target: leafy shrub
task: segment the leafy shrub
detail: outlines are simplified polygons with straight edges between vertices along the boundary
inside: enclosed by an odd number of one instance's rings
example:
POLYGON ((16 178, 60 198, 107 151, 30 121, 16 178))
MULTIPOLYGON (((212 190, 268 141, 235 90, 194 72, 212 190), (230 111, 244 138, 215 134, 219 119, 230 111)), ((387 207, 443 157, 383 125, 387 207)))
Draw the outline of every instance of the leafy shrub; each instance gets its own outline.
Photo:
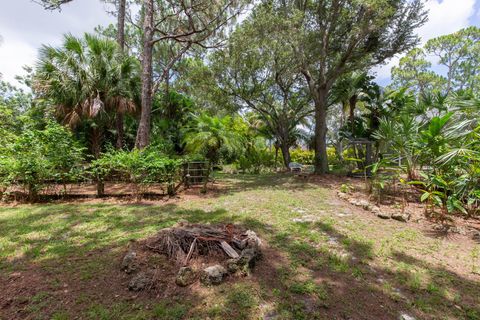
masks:
POLYGON ((26 129, 18 136, 4 149, 4 153, 0 158, 0 178, 4 190, 10 185, 17 184, 22 185, 28 192, 29 201, 35 201, 40 190, 44 187, 45 183, 52 181, 65 183, 68 181, 76 180, 79 176, 81 162, 83 149, 74 141, 70 132, 62 126, 54 122, 49 122, 44 130, 26 129))
POLYGON ((270 151, 269 149, 262 145, 252 145, 254 146, 249 146, 244 154, 240 155, 238 159, 235 163, 236 168, 243 172, 247 172, 257 174, 266 169, 274 167, 274 152, 270 151))
MULTIPOLYGON (((473 111, 478 109, 478 100, 466 100, 454 95, 449 102, 451 112, 445 112, 443 108, 433 109, 439 116, 424 117, 419 119, 409 112, 401 113, 395 117, 381 119, 379 128, 373 135, 377 140, 381 151, 392 163, 391 167, 401 167, 408 176, 408 184, 416 186, 422 193, 420 200, 426 204, 426 212, 433 213, 437 207, 441 209, 442 215, 458 212, 467 215, 479 214, 480 192, 478 187, 480 179, 480 151, 478 141, 480 127, 475 113, 471 114, 470 107, 473 111)), ((422 106, 415 103, 415 107, 422 106)))
POLYGON ((340 187, 340 192, 345 193, 349 193, 354 190, 354 188, 351 184, 347 183, 348 184, 342 184, 340 187))
POLYGON ((59 183, 75 182, 80 181, 83 177, 83 168, 81 167, 81 163, 84 159, 83 154, 85 149, 74 139, 72 134, 69 130, 55 122, 49 122, 44 130, 39 132, 39 137, 43 150, 42 152, 49 162, 51 167, 51 174, 50 178, 59 183))
MULTIPOLYGON (((314 150, 308 150, 298 148, 290 150, 291 161, 293 162, 297 162, 306 165, 313 165, 314 163, 315 158, 315 154, 314 150)), ((336 152, 334 147, 328 147, 327 150, 327 155, 329 164, 336 166, 339 162, 339 159, 336 152)))
POLYGON ((113 178, 133 184, 134 188, 133 192, 138 197, 142 194, 146 193, 151 185, 155 183, 163 183, 167 185, 167 192, 171 195, 175 193, 175 184, 180 178, 180 170, 183 160, 166 157, 160 153, 155 151, 150 148, 145 150, 134 149, 133 151, 112 151, 105 153, 98 159, 91 163, 90 171, 98 182, 113 178))
POLYGON ((185 135, 184 141, 187 149, 189 152, 197 154, 202 154, 213 164, 217 164, 220 160, 221 154, 234 154, 243 151, 243 137, 234 129, 235 119, 228 116, 222 118, 216 117, 212 117, 206 114, 202 113, 194 119, 194 125, 185 135))
POLYGON ((6 164, 11 165, 3 170, 8 173, 6 180, 9 184, 18 183, 24 186, 28 191, 29 199, 32 201, 36 200, 38 192, 41 190, 44 181, 49 177, 51 170, 50 164, 42 153, 42 149, 38 137, 38 132, 34 131, 26 130, 23 134, 19 136, 11 146, 11 151, 9 155, 10 159, 6 164))
POLYGON ((306 150, 298 148, 297 149, 293 149, 290 151, 291 161, 292 162, 296 162, 307 165, 310 165, 314 163, 314 151, 312 150, 306 150))

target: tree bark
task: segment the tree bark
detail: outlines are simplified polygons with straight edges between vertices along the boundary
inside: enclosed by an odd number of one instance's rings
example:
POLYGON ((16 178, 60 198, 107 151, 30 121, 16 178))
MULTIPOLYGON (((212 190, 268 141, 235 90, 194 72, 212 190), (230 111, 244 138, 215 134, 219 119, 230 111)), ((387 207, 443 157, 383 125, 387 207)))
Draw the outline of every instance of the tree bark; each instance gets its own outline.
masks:
POLYGON ((117 133, 116 148, 119 150, 123 149, 124 143, 124 114, 120 112, 117 112, 116 117, 116 129, 117 133))
POLYGON ((36 202, 38 199, 38 191, 35 184, 28 184, 28 201, 32 203, 36 202))
POLYGON ((91 151, 95 159, 101 158, 100 157, 101 150, 102 136, 102 132, 100 128, 98 127, 94 127, 92 128, 91 137, 91 151))
MULTIPOLYGON (((122 54, 124 53, 125 47, 125 18, 126 4, 126 0, 118 0, 117 26, 117 41, 122 54)), ((124 116, 122 112, 117 111, 116 120, 116 128, 117 134, 116 149, 122 149, 124 145, 124 116)))
POLYGON ((289 165, 291 160, 289 148, 287 144, 283 143, 282 143, 280 147, 282 154, 285 167, 285 168, 289 169, 289 165))
POLYGON ((144 33, 143 40, 142 70, 141 110, 141 116, 137 133, 135 147, 139 149, 142 149, 148 146, 150 138, 151 112, 152 106, 152 72, 153 74, 152 65, 153 44, 154 28, 153 22, 154 6, 154 0, 144 0, 144 6, 145 14, 143 26, 144 33))
POLYGON ((279 148, 277 144, 275 144, 275 156, 274 161, 275 167, 275 171, 277 171, 278 154, 278 150, 279 148))
MULTIPOLYGON (((102 132, 100 128, 96 127, 95 126, 92 130, 91 142, 92 154, 93 154, 95 159, 99 159, 100 158, 102 137, 102 132)), ((102 197, 104 194, 104 183, 102 179, 97 179, 97 197, 102 197)))
POLYGON ((351 128, 352 136, 355 128, 354 115, 357 101, 357 95, 353 95, 349 100, 349 119, 351 128))
POLYGON ((336 149, 336 153, 339 161, 343 161, 343 142, 340 138, 337 142, 336 149))
POLYGON ((328 92, 327 88, 321 87, 318 91, 315 101, 315 174, 321 174, 328 173, 329 169, 328 168, 327 148, 326 139, 327 125, 326 121, 327 115, 327 98, 328 92))
POLYGON ((126 0, 118 0, 118 6, 117 27, 117 41, 121 50, 122 54, 124 52, 125 46, 125 22, 126 4, 126 0))

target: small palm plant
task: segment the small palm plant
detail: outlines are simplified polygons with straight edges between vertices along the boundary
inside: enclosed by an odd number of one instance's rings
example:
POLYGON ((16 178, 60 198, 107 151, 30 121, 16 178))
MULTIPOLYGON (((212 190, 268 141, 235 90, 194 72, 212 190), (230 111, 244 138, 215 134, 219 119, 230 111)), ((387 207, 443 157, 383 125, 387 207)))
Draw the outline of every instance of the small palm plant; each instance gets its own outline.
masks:
POLYGON ((219 163, 220 157, 220 151, 222 150, 231 153, 239 152, 243 147, 243 138, 233 128, 233 119, 228 116, 222 118, 218 117, 212 117, 206 114, 201 114, 195 117, 194 126, 190 128, 185 137, 186 147, 190 152, 203 155, 213 164, 219 163))

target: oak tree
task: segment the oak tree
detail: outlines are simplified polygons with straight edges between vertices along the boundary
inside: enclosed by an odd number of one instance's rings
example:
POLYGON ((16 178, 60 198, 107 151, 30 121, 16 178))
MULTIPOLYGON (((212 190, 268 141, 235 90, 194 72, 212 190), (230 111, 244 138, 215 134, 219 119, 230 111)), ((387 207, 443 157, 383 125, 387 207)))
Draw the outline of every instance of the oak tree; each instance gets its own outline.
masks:
POLYGON ((280 15, 285 23, 276 27, 285 34, 285 45, 298 61, 299 72, 304 76, 315 105, 315 173, 324 173, 328 171, 327 148, 326 142, 328 101, 331 90, 336 80, 343 75, 358 70, 362 70, 382 63, 396 54, 410 49, 418 43, 418 38, 413 31, 426 21, 426 13, 421 0, 315 0, 308 1, 286 0, 265 1, 263 5, 274 15, 280 15))

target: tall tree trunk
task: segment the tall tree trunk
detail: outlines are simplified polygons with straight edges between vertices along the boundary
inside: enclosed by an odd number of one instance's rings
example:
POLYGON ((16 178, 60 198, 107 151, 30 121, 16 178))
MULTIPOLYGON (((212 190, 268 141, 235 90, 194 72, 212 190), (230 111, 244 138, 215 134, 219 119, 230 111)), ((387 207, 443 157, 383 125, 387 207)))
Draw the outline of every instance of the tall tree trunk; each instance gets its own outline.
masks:
POLYGON ((150 138, 151 113, 152 105, 152 64, 153 44, 154 28, 153 24, 154 4, 154 0, 144 0, 144 6, 145 14, 143 26, 144 34, 143 43, 142 66, 142 71, 141 110, 141 115, 137 133, 135 147, 139 149, 142 149, 148 146, 150 138))
POLYGON ((122 52, 123 54, 125 47, 125 22, 126 4, 126 0, 118 0, 118 4, 117 29, 117 41, 122 52))
POLYGON ((120 150, 123 148, 124 144, 124 114, 121 112, 117 112, 116 117, 116 128, 117 134, 116 147, 119 151, 120 150))
MULTIPOLYGON (((100 158, 101 148, 102 136, 102 132, 100 128, 95 126, 92 130, 91 142, 92 154, 93 154, 95 159, 99 159, 100 158)), ((97 177, 97 197, 102 197, 104 194, 104 182, 102 179, 97 177)))
MULTIPOLYGON (((336 145, 336 153, 339 160, 340 161, 342 162, 343 160, 343 139, 340 135, 340 133, 337 133, 337 140, 338 138, 336 145)), ((340 114, 340 124, 339 128, 343 128, 345 123, 345 116, 346 104, 343 100, 340 114)))
MULTIPOLYGON (((123 55, 125 48, 125 18, 126 4, 126 0, 118 0, 117 26, 117 40, 119 47, 123 55)), ((117 112, 116 119, 116 124, 117 138, 116 145, 117 149, 122 149, 124 145, 124 116, 123 112, 117 112)))
POLYGON ((327 88, 319 88, 317 96, 315 100, 315 174, 323 174, 328 172, 328 167, 327 148, 326 139, 327 125, 326 121, 327 113, 327 96, 328 92, 327 88))
POLYGON ((291 161, 290 152, 288 145, 289 144, 283 143, 280 146, 280 147, 282 154, 285 168, 289 169, 289 165, 291 161))
POLYGON ((36 202, 38 199, 38 192, 37 187, 34 183, 30 183, 29 185, 28 183, 28 201, 32 203, 36 202))
POLYGON ((274 159, 275 171, 277 171, 278 155, 278 150, 279 148, 277 144, 275 144, 275 157, 274 159))
POLYGON ((102 134, 101 129, 98 127, 94 127, 92 128, 91 137, 91 151, 95 159, 101 158, 100 157, 101 150, 102 134))
POLYGON ((343 161, 343 142, 340 138, 337 142, 336 149, 336 153, 339 161, 343 161))
POLYGON ((357 100, 357 95, 353 95, 349 100, 349 119, 351 128, 352 136, 355 127, 354 118, 354 114, 356 106, 357 100))

